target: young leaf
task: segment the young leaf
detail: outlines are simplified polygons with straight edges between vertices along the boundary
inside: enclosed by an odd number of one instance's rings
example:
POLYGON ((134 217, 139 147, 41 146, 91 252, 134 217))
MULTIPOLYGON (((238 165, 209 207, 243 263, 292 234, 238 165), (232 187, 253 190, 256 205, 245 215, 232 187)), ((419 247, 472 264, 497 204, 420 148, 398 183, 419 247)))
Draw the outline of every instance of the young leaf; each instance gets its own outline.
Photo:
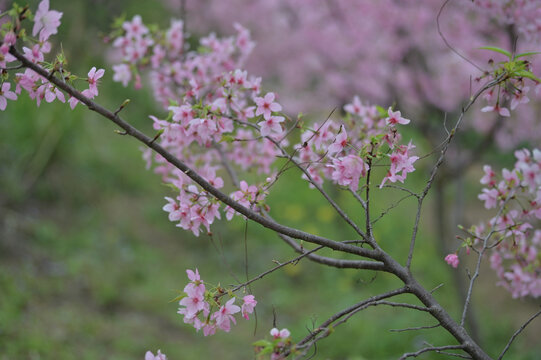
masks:
POLYGON ((521 70, 516 72, 516 74, 519 76, 533 80, 537 82, 541 82, 541 80, 532 73, 528 71, 524 70, 521 70))
POLYGON ((519 54, 515 55, 515 59, 522 57, 534 55, 539 54, 541 54, 541 52, 526 52, 519 54))
POLYGON ((272 346, 272 343, 267 340, 266 340, 262 339, 264 340, 259 340, 255 342, 252 344, 253 346, 264 347, 272 346))
POLYGON ((171 300, 169 301, 171 302, 175 302, 179 301, 185 297, 188 296, 184 293, 183 293, 171 300))
POLYGON ((506 56, 511 60, 512 58, 512 54, 509 52, 503 49, 497 47, 487 46, 486 46, 478 48, 480 49, 492 51, 499 53, 500 53, 506 56))

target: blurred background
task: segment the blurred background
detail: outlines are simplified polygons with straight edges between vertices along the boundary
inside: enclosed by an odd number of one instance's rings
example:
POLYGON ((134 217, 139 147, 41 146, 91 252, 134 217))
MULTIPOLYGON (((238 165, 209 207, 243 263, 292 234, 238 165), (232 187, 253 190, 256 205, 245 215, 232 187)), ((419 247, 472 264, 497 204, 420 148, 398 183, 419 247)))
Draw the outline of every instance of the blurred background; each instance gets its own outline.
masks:
MULTIPOLYGON (((396 280, 384 274, 325 268, 303 261, 272 274, 251 286, 258 302, 256 320, 242 321, 229 333, 219 333, 208 339, 183 323, 173 299, 188 281, 184 270, 198 268, 202 278, 211 283, 231 284, 246 278, 245 267, 250 277, 296 256, 273 233, 241 219, 213 225, 213 235, 196 238, 172 224, 161 209, 170 193, 154 173, 146 170, 137 141, 116 134, 114 125, 79 106, 73 111, 59 103, 37 105, 24 94, 0 114, 0 359, 142 359, 146 351, 160 349, 171 359, 253 359, 252 342, 265 337, 274 325, 291 330, 294 341, 303 338, 308 330, 336 312, 367 297, 400 286, 396 280)), ((152 131, 147 114, 157 114, 160 110, 149 91, 136 91, 113 82, 108 58, 109 47, 100 40, 116 16, 141 14, 145 23, 168 27, 172 16, 180 16, 183 3, 136 0, 88 0, 84 1, 52 0, 50 8, 64 12, 55 47, 62 45, 73 73, 83 75, 93 66, 106 69, 97 101, 112 110, 128 98, 132 101, 121 115, 149 135, 152 131)), ((455 180, 437 186, 425 207, 413 270, 427 289, 445 284, 434 294, 456 319, 463 309, 458 288, 465 278, 468 259, 456 271, 444 263, 442 255, 458 248, 456 223, 469 225, 488 218, 476 197, 480 190, 481 166, 470 166, 455 180), (438 204, 451 204, 444 212, 437 212, 438 204)), ((375 308, 361 312, 317 345, 315 359, 391 359, 424 345, 453 343, 441 329, 394 333, 388 330, 433 324, 433 320, 422 314, 401 309, 375 308)), ((418 95, 408 98, 411 88, 390 99, 378 93, 370 94, 371 84, 351 88, 352 93, 322 93, 320 83, 325 83, 326 70, 317 82, 301 79, 290 85, 285 74, 268 66, 263 89, 276 91, 293 111, 303 111, 317 121, 358 94, 387 106, 397 99, 426 130, 406 134, 420 144, 419 153, 426 154, 441 140, 443 114, 469 94, 442 105, 418 95), (302 87, 310 102, 290 94, 302 87)), ((496 286, 497 279, 486 264, 473 296, 474 334, 491 355, 497 356, 514 331, 539 307, 539 299, 514 300, 503 288, 496 286)), ((328 206, 294 171, 284 176, 268 200, 274 217, 285 224, 336 239, 351 239, 354 235, 328 206)), ((416 203, 408 198, 378 222, 376 233, 383 247, 403 261, 407 252, 416 203)), ((218 23, 221 7, 211 1, 187 3, 187 25, 193 39, 210 30, 231 34, 233 30, 224 14, 218 23)), ((515 161, 509 150, 521 145, 539 146, 539 137, 521 138, 513 134, 513 142, 488 142, 476 162, 509 168, 515 161)), ((508 353, 508 359, 537 359, 541 357, 541 321, 537 320, 521 335, 508 353)), ((248 16, 248 4, 234 0, 239 20, 250 18, 255 42, 254 59, 265 57, 265 50, 279 46, 265 44, 264 26, 274 12, 248 16)), ((485 133, 473 127, 462 133, 454 152, 458 158, 464 148, 475 150, 497 119, 488 119, 485 133)), ((407 186, 415 190, 422 188, 434 159, 427 156, 408 179, 407 186)), ((373 214, 380 214, 403 195, 396 190, 375 192, 373 214)), ((354 218, 362 214, 347 192, 328 189, 354 218)), ((429 0, 427 20, 433 28, 438 7, 429 0)), ((317 61, 317 55, 310 46, 304 51, 317 61)), ((264 69, 256 63, 248 63, 249 69, 264 69)), ((530 118, 538 119, 540 113, 530 110, 530 118)), ((11 5, 9 1, 2 3, 2 10, 11 5)), ((408 52, 410 61, 419 55, 408 52)), ((458 171, 450 166, 446 175, 458 171)), ((38 1, 29 1, 35 11, 38 1)), ((448 75, 437 82, 445 85, 448 75)), ((525 133, 536 134, 536 126, 525 133)), ((352 75, 344 69, 344 78, 352 75)))

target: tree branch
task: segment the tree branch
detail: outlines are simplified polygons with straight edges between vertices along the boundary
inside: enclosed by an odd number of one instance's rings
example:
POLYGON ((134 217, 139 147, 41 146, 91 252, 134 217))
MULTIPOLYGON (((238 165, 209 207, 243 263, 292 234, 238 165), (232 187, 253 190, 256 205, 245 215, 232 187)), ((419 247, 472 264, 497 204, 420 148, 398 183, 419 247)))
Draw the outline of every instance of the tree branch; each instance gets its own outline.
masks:
POLYGON ((55 77, 50 75, 47 71, 38 65, 33 63, 27 59, 17 50, 12 45, 9 52, 14 56, 26 67, 32 70, 84 104, 91 110, 112 121, 124 130, 129 135, 135 138, 162 156, 171 164, 181 171, 208 192, 222 202, 248 218, 273 231, 298 239, 319 245, 323 245, 332 249, 373 259, 379 260, 379 252, 372 250, 345 244, 283 225, 267 219, 254 211, 243 206, 210 184, 201 176, 149 137, 125 121, 117 115, 85 96, 80 92, 68 84, 61 81, 55 77))

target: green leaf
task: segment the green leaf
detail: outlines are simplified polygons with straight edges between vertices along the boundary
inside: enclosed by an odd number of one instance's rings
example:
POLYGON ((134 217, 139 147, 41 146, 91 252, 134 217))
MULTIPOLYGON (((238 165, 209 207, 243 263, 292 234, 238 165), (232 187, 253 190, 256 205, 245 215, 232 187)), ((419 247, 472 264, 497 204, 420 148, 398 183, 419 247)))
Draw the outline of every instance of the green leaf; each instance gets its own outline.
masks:
POLYGON ((519 54, 515 55, 515 59, 522 57, 534 55, 539 54, 541 54, 541 52, 526 52, 519 54))
POLYGON ((483 46, 485 47, 481 47, 478 49, 493 51, 502 54, 506 56, 511 60, 513 57, 511 53, 503 49, 497 47, 487 46, 483 46))
POLYGON ((219 142, 220 143, 224 142, 229 143, 231 143, 235 141, 235 138, 233 136, 229 135, 223 135, 219 142))
POLYGON ((516 72, 516 75, 527 78, 533 80, 537 82, 541 82, 541 80, 532 73, 529 71, 523 70, 521 70, 516 72))
POLYGON ((176 192, 180 191, 180 189, 173 184, 171 183, 162 183, 162 185, 176 192))
POLYGON ((171 302, 175 302, 179 301, 185 297, 188 296, 184 293, 183 293, 171 300, 169 301, 171 302))
POLYGON ((264 355, 269 354, 273 352, 274 348, 272 346, 270 347, 266 347, 258 353, 260 354, 258 355, 264 355))
POLYGON ((382 117, 386 117, 388 116, 388 112, 386 108, 385 110, 382 106, 376 105, 376 109, 378 110, 380 116, 382 117))
POLYGON ((264 347, 272 347, 272 343, 267 340, 262 339, 257 341, 252 344, 253 346, 264 347))
POLYGON ((206 54, 211 52, 211 49, 207 47, 203 46, 200 46, 197 48, 197 52, 201 54, 206 54))

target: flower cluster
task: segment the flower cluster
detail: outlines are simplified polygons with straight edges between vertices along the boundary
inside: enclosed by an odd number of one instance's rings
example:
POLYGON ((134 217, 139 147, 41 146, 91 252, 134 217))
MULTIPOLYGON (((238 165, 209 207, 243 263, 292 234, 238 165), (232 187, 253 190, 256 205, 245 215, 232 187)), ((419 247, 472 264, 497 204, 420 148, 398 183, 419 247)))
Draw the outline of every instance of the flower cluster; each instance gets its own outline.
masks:
MULTIPOLYGON (((530 102, 529 95, 530 87, 528 84, 535 86, 535 93, 541 94, 541 85, 539 79, 532 73, 532 66, 529 61, 524 59, 525 56, 531 55, 531 53, 525 53, 514 55, 502 49, 496 48, 487 48, 506 55, 508 60, 496 63, 492 60, 488 61, 493 67, 492 72, 487 72, 484 76, 488 76, 493 79, 502 79, 499 85, 490 89, 482 96, 492 105, 487 105, 480 110, 483 112, 495 112, 503 117, 510 117, 510 110, 503 104, 509 104, 511 110, 515 110, 520 104, 525 104, 530 102)), ((481 80, 481 77, 476 80, 481 80)))
POLYGON ((191 270, 187 270, 187 274, 190 281, 185 287, 179 303, 180 307, 178 311, 184 318, 184 322, 193 325, 197 331, 202 329, 205 336, 213 335, 218 328, 228 333, 231 328, 231 323, 236 324, 235 314, 241 313, 244 318, 248 320, 257 303, 253 295, 247 295, 242 298, 243 303, 240 307, 234 304, 236 297, 230 292, 231 297, 225 304, 221 302, 221 297, 227 293, 226 291, 219 286, 213 289, 207 289, 196 268, 195 272, 191 270))
POLYGON ((267 340, 260 340, 254 343, 255 349, 256 354, 258 354, 258 359, 270 354, 270 360, 280 360, 285 359, 284 353, 292 347, 292 343, 290 337, 290 331, 285 328, 281 330, 274 328, 270 332, 272 339, 271 341, 267 340))
MULTIPOLYGON (((431 118, 435 110, 452 113, 472 94, 472 87, 481 85, 470 81, 484 72, 488 60, 495 55, 478 48, 489 45, 510 49, 515 42, 517 52, 538 50, 541 37, 541 3, 537 0, 485 0, 444 2, 439 0, 424 0, 421 7, 416 1, 374 0, 334 0, 332 4, 325 0, 300 0, 293 5, 278 1, 256 1, 247 6, 244 0, 208 0, 191 2, 186 9, 193 20, 190 25, 201 33, 217 29, 225 31, 234 20, 252 29, 253 37, 258 43, 273 45, 256 47, 248 64, 250 70, 266 78, 277 79, 275 90, 282 95, 283 105, 291 111, 303 111, 307 108, 323 111, 347 100, 353 94, 360 94, 362 98, 381 104, 396 101, 403 110, 420 122, 431 118), (453 48, 459 51, 469 62, 453 53, 453 48), (441 39, 437 25, 452 49, 441 39), (437 23, 435 17, 442 10, 437 23)), ((541 123, 534 106, 521 106, 513 122, 502 122, 496 135, 496 145, 506 148, 512 148, 525 141, 536 141, 541 135, 541 123)), ((483 134, 488 134, 497 117, 492 113, 476 117, 466 124, 483 134)), ((538 72, 541 65, 541 56, 527 58, 538 72)), ((162 0, 170 6, 175 2, 162 0)), ((510 107, 501 101, 501 107, 510 107)))
MULTIPOLYGON (((512 170, 503 169, 501 179, 489 165, 484 166, 484 175, 481 180, 481 184, 485 185, 479 197, 487 209, 498 209, 498 214, 487 223, 471 227, 468 231, 470 237, 464 240, 464 246, 478 250, 483 247, 491 250, 490 262, 492 267, 500 279, 499 284, 509 290, 514 298, 528 296, 537 297, 541 296, 541 231, 539 227, 541 216, 541 150, 535 149, 531 153, 527 148, 514 152, 517 160, 512 170)), ((458 257, 449 255, 445 260, 455 267, 458 263, 458 257)))
POLYGON ((301 143, 296 145, 299 154, 297 159, 304 167, 306 171, 302 178, 309 179, 311 184, 322 184, 325 177, 339 185, 347 187, 353 191, 358 191, 360 179, 366 176, 370 167, 369 163, 373 164, 380 159, 386 157, 390 158, 390 167, 380 186, 382 188, 386 181, 395 182, 404 182, 408 173, 414 171, 413 163, 420 158, 411 154, 411 150, 416 147, 410 143, 406 145, 398 145, 401 138, 397 124, 406 125, 411 121, 402 117, 400 111, 395 112, 390 108, 386 111, 375 106, 361 104, 359 97, 355 96, 352 102, 344 106, 347 115, 341 124, 329 119, 322 124, 315 123, 312 128, 305 131, 301 137, 301 143))
MULTIPOLYGON (((258 185, 240 179, 230 198, 255 211, 269 210, 264 202, 267 192, 268 179, 273 179, 272 166, 287 144, 286 133, 286 117, 281 113, 282 106, 273 92, 260 93, 261 78, 250 77, 240 66, 253 47, 248 31, 236 24, 237 36, 221 39, 213 35, 202 38, 199 50, 195 51, 171 44, 173 37, 177 42, 184 38, 182 34, 172 35, 182 31, 182 23, 174 20, 168 32, 149 32, 139 17, 123 24, 121 34, 114 42, 121 50, 123 63, 116 66, 125 66, 130 75, 125 77, 115 76, 118 81, 123 81, 148 68, 155 97, 170 114, 164 119, 151 116, 162 146, 194 168, 210 183, 217 188, 224 187, 224 180, 216 174, 224 170, 224 161, 243 170, 255 170, 266 178, 258 185), (145 46, 141 56, 129 56, 134 41, 154 45, 145 46)), ((369 158, 383 157, 378 152, 385 143, 390 149, 390 169, 382 183, 404 181, 406 174, 414 170, 412 164, 419 158, 411 155, 412 145, 399 145, 400 135, 396 126, 410 123, 399 114, 389 109, 384 115, 374 106, 364 106, 356 96, 353 102, 344 107, 349 114, 341 124, 330 119, 320 126, 316 124, 302 135, 302 143, 296 146, 299 152, 297 159, 305 169, 305 178, 312 177, 312 183, 322 184, 324 177, 355 191, 359 186, 359 179, 367 175, 369 158)), ((220 204, 183 174, 158 155, 153 155, 147 150, 145 157, 164 181, 173 185, 178 191, 176 198, 168 197, 164 210, 169 213, 169 219, 198 236, 203 228, 210 233, 210 226, 216 218, 221 219, 220 204)), ((236 211, 228 206, 223 209, 227 220, 231 220, 236 211)))
MULTIPOLYGON (((34 23, 32 31, 32 38, 27 36, 22 32, 15 34, 10 23, 4 25, 10 30, 5 32, 3 41, 0 47, 0 68, 6 68, 8 64, 15 62, 16 58, 9 53, 9 48, 15 44, 20 35, 20 40, 26 44, 22 49, 25 57, 32 62, 40 64, 50 71, 51 76, 57 76, 64 81, 72 84, 76 80, 83 80, 89 83, 89 88, 82 91, 83 95, 91 99, 98 95, 98 81, 105 74, 103 69, 98 70, 94 67, 90 70, 86 79, 80 79, 76 76, 68 72, 65 68, 66 61, 62 54, 57 56, 53 63, 49 64, 45 62, 45 55, 51 51, 50 36, 56 34, 63 14, 54 10, 49 10, 49 0, 42 0, 34 17, 34 23)), ((7 103, 6 99, 16 100, 23 90, 27 92, 30 98, 35 100, 38 107, 44 99, 48 104, 56 100, 65 103, 67 98, 60 90, 46 79, 29 69, 22 72, 14 72, 15 91, 11 91, 13 85, 9 81, 9 76, 5 72, 0 91, 0 110, 5 110, 7 103)), ((79 100, 71 96, 67 101, 72 109, 76 106, 79 100)), ((9 11, 15 16, 23 15, 9 11)), ((14 19, 13 23, 18 22, 14 19)))
POLYGON ((507 24, 511 24, 515 25, 519 34, 524 36, 527 41, 534 41, 539 39, 541 32, 541 2, 534 0, 522 0, 518 1, 512 0, 476 0, 475 4, 489 12, 492 16, 500 22, 507 24))
MULTIPOLYGON (((115 80, 127 85, 132 78, 136 78, 136 87, 140 86, 140 73, 147 69, 155 98, 169 114, 164 120, 152 115, 154 129, 158 131, 160 145, 192 167, 212 185, 219 189, 225 185, 223 179, 215 174, 223 170, 226 162, 243 170, 254 169, 263 175, 265 180, 271 175, 271 166, 280 152, 275 143, 283 134, 285 117, 278 115, 282 108, 274 93, 259 94, 261 79, 251 76, 239 68, 254 46, 246 29, 236 23, 236 36, 219 39, 214 34, 201 38, 197 52, 185 47, 182 21, 174 20, 167 31, 149 31, 138 16, 121 25, 120 33, 113 43, 121 51, 122 63, 114 66, 115 80)), ((170 221, 178 222, 178 226, 191 231, 197 236, 203 227, 210 234, 210 226, 216 218, 221 219, 220 204, 205 191, 198 188, 189 178, 158 155, 154 155, 147 149, 144 156, 150 166, 154 164, 154 171, 162 176, 164 181, 173 185, 179 191, 175 198, 168 197, 164 210, 168 212, 170 221)), ((252 210, 269 209, 263 204, 266 194, 261 185, 248 185, 247 181, 242 180, 236 185, 239 190, 232 192, 231 197, 252 210)), ((227 206, 224 210, 227 219, 231 220, 236 211, 227 206)), ((285 139, 280 139, 282 145, 288 144, 285 139)))

